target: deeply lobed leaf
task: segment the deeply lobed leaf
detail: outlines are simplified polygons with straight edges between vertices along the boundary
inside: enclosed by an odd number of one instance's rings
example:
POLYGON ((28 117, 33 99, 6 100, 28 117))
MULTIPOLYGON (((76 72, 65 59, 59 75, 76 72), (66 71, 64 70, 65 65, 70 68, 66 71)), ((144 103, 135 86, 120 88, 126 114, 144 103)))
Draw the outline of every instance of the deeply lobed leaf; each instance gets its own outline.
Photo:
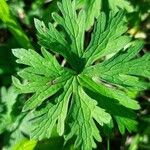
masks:
POLYGON ((65 67, 60 65, 55 57, 49 52, 42 48, 40 54, 32 50, 18 49, 13 50, 14 55, 18 58, 16 62, 27 66, 17 74, 23 79, 23 82, 13 76, 13 82, 17 90, 21 93, 30 93, 29 98, 25 103, 23 111, 27 111, 32 110, 34 115, 33 119, 31 121, 33 125, 31 134, 31 138, 38 139, 50 138, 53 131, 57 126, 58 135, 65 137, 66 142, 72 138, 75 142, 74 146, 79 147, 83 150, 90 150, 96 146, 96 141, 101 141, 101 136, 98 127, 104 125, 109 128, 113 128, 113 122, 116 122, 122 135, 126 129, 130 132, 136 129, 137 122, 135 121, 136 115, 133 110, 137 110, 140 109, 138 102, 129 96, 127 92, 131 88, 137 91, 143 90, 149 87, 149 83, 145 80, 150 74, 150 70, 149 65, 150 57, 149 53, 139 58, 138 53, 142 47, 142 42, 130 42, 131 38, 126 35, 127 27, 125 24, 124 16, 124 12, 121 11, 115 14, 112 12, 107 16, 105 13, 101 12, 96 22, 90 43, 86 49, 84 49, 84 45, 85 39, 84 35, 87 27, 91 26, 92 19, 86 24, 87 19, 86 10, 82 6, 80 10, 76 10, 76 1, 64 0, 58 4, 61 14, 61 15, 54 13, 53 15, 56 25, 50 23, 48 29, 44 23, 38 20, 35 20, 39 42, 44 47, 53 53, 59 53, 66 61, 65 67))

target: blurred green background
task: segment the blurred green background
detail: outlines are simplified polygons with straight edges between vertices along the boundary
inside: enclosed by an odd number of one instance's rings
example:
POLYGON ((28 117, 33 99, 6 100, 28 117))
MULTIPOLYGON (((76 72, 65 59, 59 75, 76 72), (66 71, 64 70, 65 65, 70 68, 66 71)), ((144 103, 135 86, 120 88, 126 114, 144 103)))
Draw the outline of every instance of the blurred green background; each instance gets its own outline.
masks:
MULTIPOLYGON (((11 86, 11 76, 14 75, 21 66, 19 66, 15 63, 15 59, 11 53, 11 49, 16 48, 31 48, 39 51, 40 48, 37 42, 36 31, 34 25, 34 17, 44 21, 47 25, 49 21, 53 22, 51 15, 51 12, 58 11, 57 2, 62 0, 1 0, 0 1, 0 87, 3 87, 1 91, 0 112, 1 114, 4 109, 2 103, 5 103, 6 107, 11 106, 4 100, 1 100, 6 98, 9 101, 11 98, 13 103, 18 107, 18 112, 13 114, 15 119, 11 119, 11 121, 8 119, 10 114, 7 115, 4 121, 8 120, 9 127, 4 130, 3 128, 3 133, 0 132, 0 148, 6 149, 23 150, 42 149, 46 150, 50 148, 53 149, 60 149, 63 143, 63 139, 57 137, 56 133, 54 138, 50 140, 45 140, 40 142, 34 141, 29 141, 27 134, 23 135, 18 129, 16 123, 12 128, 12 123, 17 120, 18 124, 24 118, 24 114, 18 115, 21 111, 21 106, 24 100, 23 96, 17 98, 17 102, 12 99, 17 97, 9 87, 11 86), (9 90, 7 91, 7 87, 9 90)), ((107 7, 112 10, 116 11, 121 8, 125 10, 129 28, 128 32, 132 38, 136 38, 143 39, 145 43, 144 49, 140 53, 140 55, 150 50, 150 0, 107 0, 107 7)), ((123 136, 118 133, 117 130, 111 136, 110 141, 110 145, 111 149, 116 150, 122 150, 126 149, 131 150, 150 150, 150 91, 145 91, 143 94, 142 92, 138 98, 140 102, 142 108, 138 114, 138 119, 139 123, 137 132, 131 134, 127 133, 123 136)), ((106 149, 106 140, 99 145, 99 149, 106 149)), ((76 0, 79 6, 86 0, 76 0)), ((101 10, 105 9, 105 0, 103 0, 102 3, 101 10)), ((26 122, 19 127, 21 128, 25 128, 26 122)), ((73 149, 71 145, 65 149, 73 149)))

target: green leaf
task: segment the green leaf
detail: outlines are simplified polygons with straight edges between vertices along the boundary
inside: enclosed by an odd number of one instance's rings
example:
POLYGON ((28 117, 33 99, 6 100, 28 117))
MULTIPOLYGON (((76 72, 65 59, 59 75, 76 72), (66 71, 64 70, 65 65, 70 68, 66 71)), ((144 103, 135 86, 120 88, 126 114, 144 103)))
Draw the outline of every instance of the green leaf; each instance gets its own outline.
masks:
POLYGON ((91 27, 92 26, 93 26, 95 18, 97 19, 100 14, 101 2, 101 0, 86 0, 85 5, 86 19, 86 30, 88 31, 91 27))
POLYGON ((63 86, 65 82, 69 77, 70 79, 70 73, 67 71, 61 68, 57 61, 49 54, 46 50, 42 49, 43 56, 42 58, 39 54, 32 50, 19 49, 15 49, 14 48, 13 53, 17 58, 17 62, 23 64, 30 66, 17 74, 19 75, 19 76, 30 81, 30 83, 25 83, 21 84, 19 80, 14 77, 13 78, 13 82, 16 87, 21 90, 22 93, 34 93, 31 98, 29 98, 27 102, 26 102, 23 110, 25 111, 38 107, 44 101, 59 91, 63 86))
MULTIPOLYGON (((23 78, 24 73, 31 73, 39 75, 45 75, 46 77, 50 77, 50 76, 54 77, 55 76, 59 76, 60 71, 59 69, 60 67, 58 63, 54 57, 44 49, 42 47, 41 51, 43 55, 43 57, 42 57, 37 53, 33 50, 29 49, 30 50, 20 49, 13 49, 12 51, 15 56, 20 59, 17 59, 17 63, 22 64, 28 65, 29 67, 29 68, 24 70, 24 71, 19 73, 23 78)), ((25 77, 26 79, 26 76, 25 77)))
MULTIPOLYGON (((20 79, 13 77, 12 79, 17 91, 21 94, 22 93, 27 94, 28 100, 25 102, 23 110, 33 112, 33 117, 30 121, 32 128, 30 136, 31 138, 41 140, 46 138, 51 139, 52 133, 56 130, 59 135, 66 139, 65 140, 64 144, 74 141, 74 149, 91 150, 96 147, 96 141, 100 142, 102 139, 101 130, 106 131, 105 129, 112 130, 113 126, 116 122, 120 132, 124 134, 127 129, 130 132, 135 131, 137 126, 135 110, 139 110, 140 108, 139 102, 129 96, 129 92, 133 91, 136 93, 149 87, 147 80, 150 74, 149 63, 150 57, 149 53, 142 56, 138 55, 138 54, 142 47, 142 42, 130 42, 131 38, 126 35, 127 27, 125 23, 124 14, 122 10, 117 13, 110 12, 108 16, 103 12, 101 12, 93 31, 91 40, 86 49, 84 43, 90 40, 84 37, 86 30, 86 24, 88 27, 92 26, 93 18, 96 18, 94 8, 89 8, 90 6, 86 5, 87 9, 75 1, 67 0, 63 0, 58 5, 62 15, 55 13, 53 14, 54 24, 50 23, 48 29, 44 23, 38 20, 35 20, 35 24, 37 29, 39 42, 43 47, 52 51, 54 55, 58 52, 61 56, 56 58, 46 50, 42 48, 41 53, 39 54, 33 50, 17 49, 13 50, 13 54, 19 59, 15 60, 26 67, 17 73, 20 79), (88 17, 85 10, 92 10, 89 23, 86 21, 88 17), (65 61, 65 65, 60 65, 61 61, 65 61), (56 60, 59 58, 59 62, 56 60)), ((93 7, 97 1, 90 1, 93 2, 93 7)))
POLYGON ((112 87, 108 87, 102 84, 103 83, 99 84, 95 83, 94 81, 87 76, 83 75, 85 76, 80 76, 79 81, 82 86, 88 88, 88 89, 96 92, 100 94, 109 98, 115 99, 119 101, 120 104, 128 108, 134 109, 137 110, 135 109, 140 109, 140 107, 138 103, 134 100, 132 99, 128 96, 122 91, 119 90, 112 87))
POLYGON ((15 92, 14 87, 10 87, 8 90, 4 87, 1 88, 1 93, 0 108, 0 133, 2 133, 6 130, 9 130, 10 126, 13 122, 13 118, 12 113, 14 105, 16 102, 16 98, 17 100, 18 93, 15 92), (4 109, 5 107, 6 109, 6 110, 4 109))
POLYGON ((49 23, 48 28, 47 28, 43 22, 37 19, 34 20, 35 24, 35 28, 36 26, 38 36, 39 44, 44 47, 51 50, 53 52, 57 53, 61 55, 67 60, 68 60, 68 61, 73 68, 76 68, 76 64, 75 64, 78 60, 78 56, 72 51, 71 50, 69 43, 68 43, 63 35, 57 31, 57 30, 54 26, 53 24, 49 23))
POLYGON ((133 12, 134 10, 133 6, 130 4, 132 3, 127 0, 120 0, 122 1, 118 0, 108 0, 109 4, 109 8, 114 11, 116 12, 120 10, 118 9, 124 9, 128 11, 129 12, 133 12))
MULTIPOLYGON (((120 104, 119 105, 119 101, 110 97, 103 96, 101 93, 90 89, 90 90, 84 86, 84 89, 88 96, 94 99, 98 102, 98 106, 103 109, 105 109, 107 113, 109 113, 112 117, 114 122, 117 122, 117 124, 121 133, 124 134, 126 129, 130 132, 135 131, 137 128, 136 115, 132 110, 120 104)), ((109 130, 113 128, 114 126, 112 121, 112 125, 106 124, 109 130)), ((105 129, 105 125, 104 128, 105 129)), ((103 131, 105 132, 105 130, 103 131)))
POLYGON ((81 56, 83 53, 84 34, 85 30, 85 12, 83 10, 78 13, 78 16, 76 12, 75 1, 68 0, 68 1, 63 0, 62 3, 58 3, 58 6, 62 13, 63 17, 55 13, 54 12, 53 16, 56 22, 62 26, 65 30, 69 36, 71 41, 71 45, 70 47, 71 51, 79 56, 81 56))
POLYGON ((119 51, 125 47, 130 41, 130 39, 128 36, 122 35, 127 31, 127 27, 123 24, 125 23, 123 17, 124 17, 124 13, 121 11, 116 14, 115 15, 111 13, 109 14, 109 18, 106 18, 106 17, 105 13, 102 12, 99 17, 97 23, 93 32, 91 41, 90 41, 89 45, 85 51, 84 55, 83 56, 87 61, 86 66, 88 66, 92 64, 92 63, 106 55, 115 53, 119 51))
POLYGON ((101 138, 99 132, 97 128, 94 120, 96 120, 100 126, 101 125, 106 124, 110 122, 111 116, 102 109, 101 108, 96 106, 97 104, 97 102, 93 99, 92 99, 87 95, 86 94, 80 86, 78 86, 77 79, 74 79, 73 86, 73 99, 72 97, 73 105, 72 110, 70 113, 71 115, 73 120, 71 122, 71 132, 66 136, 66 140, 69 140, 72 136, 76 135, 77 137, 75 141, 75 148, 79 147, 81 144, 81 149, 85 150, 89 149, 89 150, 96 147, 96 144, 94 140, 101 141, 101 138))
POLYGON ((35 146, 36 148, 37 141, 31 140, 22 140, 20 143, 16 144, 12 150, 34 150, 35 146))
POLYGON ((49 49, 49 48, 53 51, 59 53, 65 57, 66 58, 68 57, 69 53, 67 46, 68 44, 64 37, 57 31, 53 24, 49 23, 48 29, 45 25, 44 22, 41 21, 37 19, 34 19, 35 26, 37 30, 39 43, 40 45, 44 46, 44 47, 49 49))
POLYGON ((85 10, 86 18, 86 22, 85 20, 86 24, 86 31, 87 31, 93 26, 95 18, 96 20, 100 14, 101 2, 102 4, 101 0, 76 0, 77 9, 78 8, 83 8, 85 10))
POLYGON ((46 138, 50 138, 51 136, 51 134, 56 123, 57 121, 57 130, 59 134, 59 135, 63 135, 65 127, 65 122, 67 115, 69 102, 71 94, 72 89, 71 85, 72 79, 70 79, 64 86, 64 90, 62 94, 55 99, 55 101, 58 103, 54 104, 50 103, 44 108, 38 111, 35 111, 34 113, 35 119, 36 117, 35 122, 33 119, 33 127, 31 135, 31 138, 37 138, 40 140, 46 137, 46 138))
POLYGON ((150 87, 150 84, 139 78, 138 76, 143 76, 141 77, 149 78, 150 76, 150 65, 149 67, 150 59, 150 55, 148 54, 143 55, 145 56, 140 57, 136 57, 138 53, 141 49, 143 46, 143 42, 141 41, 137 41, 133 43, 132 44, 127 50, 118 53, 114 56, 106 61, 103 62, 93 66, 86 68, 88 69, 84 72, 88 74, 88 75, 102 78, 103 80, 111 83, 117 85, 125 86, 126 87, 130 87, 134 88, 138 90, 138 89, 142 90, 147 88, 150 87))
POLYGON ((0 9, 1 7, 0 12, 0 18, 3 20, 7 20, 9 15, 10 15, 9 8, 5 0, 1 0, 1 1, 0 5, 1 3, 0 7, 1 5, 0 9), (4 16, 4 14, 5 14, 5 15, 4 16))

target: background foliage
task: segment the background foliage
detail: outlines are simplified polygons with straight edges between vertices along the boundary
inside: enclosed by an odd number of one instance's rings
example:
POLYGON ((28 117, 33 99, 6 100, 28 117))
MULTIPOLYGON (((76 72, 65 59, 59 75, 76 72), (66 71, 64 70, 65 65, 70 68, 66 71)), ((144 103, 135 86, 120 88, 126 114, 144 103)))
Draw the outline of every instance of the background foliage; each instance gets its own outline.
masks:
MULTIPOLYGON (((61 0, 57 0, 8 0, 6 4, 5 0, 0 0, 0 83, 1 89, 0 112, 0 148, 17 150, 21 149, 28 150, 37 149, 44 150, 49 148, 54 149, 58 149, 63 146, 63 139, 54 132, 53 137, 49 140, 43 140, 39 142, 34 140, 29 141, 28 134, 30 131, 29 125, 27 125, 28 119, 31 114, 27 115, 21 112, 23 105, 25 100, 28 95, 24 96, 18 96, 11 85, 12 85, 11 76, 16 74, 16 73, 22 66, 15 63, 15 57, 12 55, 11 50, 13 48, 29 48, 36 49, 39 53, 40 49, 37 42, 36 31, 34 25, 34 17, 44 21, 47 26, 49 21, 53 22, 51 15, 52 12, 58 12, 57 2, 61 0)), ((81 8, 84 2, 86 5, 87 16, 86 25, 86 30, 89 31, 90 29, 90 25, 94 22, 93 18, 87 18, 92 15, 97 18, 99 14, 100 9, 104 11, 110 10, 118 11, 119 8, 125 9, 129 27, 128 32, 132 38, 137 38, 144 39, 145 43, 143 50, 140 53, 141 57, 147 51, 150 46, 150 4, 149 0, 106 0, 108 1, 95 0, 95 3, 93 7, 91 7, 92 0, 77 0, 77 7, 81 8), (87 15, 92 12, 94 12, 90 15, 87 15)), ((120 135, 120 133, 115 128, 113 134, 109 135, 110 141, 110 146, 113 149, 126 149, 133 150, 142 149, 146 150, 150 149, 150 96, 149 91, 145 91, 139 95, 138 99, 142 108, 138 113, 138 129, 133 133, 127 133, 127 131, 125 135, 120 135)), ((107 141, 107 135, 102 143, 98 143, 98 148, 107 149, 105 148, 109 145, 107 141)), ((72 143, 70 140, 70 144, 63 149, 73 149, 72 143)), ((129 93, 133 96, 135 96, 134 92, 129 93)), ((89 37, 88 31, 86 37, 89 37)))

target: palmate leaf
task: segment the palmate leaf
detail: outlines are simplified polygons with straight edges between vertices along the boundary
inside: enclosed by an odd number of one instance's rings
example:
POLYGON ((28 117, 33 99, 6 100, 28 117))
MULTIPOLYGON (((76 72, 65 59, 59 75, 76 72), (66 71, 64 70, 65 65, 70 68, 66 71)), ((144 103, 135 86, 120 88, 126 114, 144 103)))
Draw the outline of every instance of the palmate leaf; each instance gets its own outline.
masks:
POLYGON ((150 55, 146 53, 143 57, 138 56, 138 53, 142 47, 142 41, 131 42, 131 38, 124 34, 127 30, 124 19, 124 13, 121 11, 116 14, 112 12, 106 17, 105 13, 102 12, 96 22, 90 43, 86 49, 84 48, 86 17, 84 7, 77 11, 75 1, 68 0, 64 0, 58 5, 62 14, 63 15, 53 14, 54 19, 57 24, 63 31, 59 31, 57 27, 52 24, 47 28, 44 23, 38 20, 35 21, 39 42, 44 47, 54 53, 58 53, 65 58, 67 62, 65 67, 60 65, 55 57, 42 47, 40 54, 32 50, 18 49, 13 50, 13 54, 18 58, 16 62, 27 66, 18 73, 23 82, 13 76, 13 82, 17 90, 21 93, 30 93, 29 98, 24 105, 23 111, 32 111, 34 116, 31 122, 32 126, 31 133, 31 138, 40 140, 46 138, 50 138, 53 131, 56 127, 60 136, 64 136, 66 143, 72 138, 74 141, 74 147, 84 150, 90 150, 96 146, 96 141, 100 142, 102 138, 99 131, 99 126, 103 127, 103 125, 110 127, 110 125, 115 121, 118 125, 120 132, 124 133, 126 129, 130 132, 135 130, 137 123, 135 119, 136 115, 133 111, 140 109, 138 102, 129 96, 127 92, 130 87, 136 90, 136 91, 143 90, 149 87, 149 83, 145 79, 150 76, 149 62, 150 55))
MULTIPOLYGON (((54 66, 59 70, 54 70, 58 73, 54 76, 53 70, 52 70, 54 63, 56 64, 56 59, 53 63, 54 58, 48 59, 51 57, 46 58, 41 56, 35 52, 31 50, 25 50, 23 49, 19 51, 19 49, 15 49, 13 52, 15 56, 19 58, 17 61, 19 63, 28 65, 29 66, 17 74, 24 79, 28 79, 28 82, 21 84, 17 78, 13 77, 14 84, 18 90, 22 93, 34 93, 25 103, 23 111, 26 111, 34 109, 38 108, 35 112, 34 111, 35 118, 33 121, 33 127, 31 135, 31 138, 38 139, 40 140, 45 138, 49 138, 56 124, 57 124, 57 130, 59 135, 63 135, 65 130, 65 121, 67 117, 68 110, 74 109, 74 106, 76 109, 80 109, 80 107, 83 107, 83 112, 87 105, 90 106, 87 112, 82 113, 78 119, 84 121, 85 116, 88 112, 89 115, 85 121, 85 130, 87 129, 87 125, 90 119, 92 127, 90 131, 95 132, 90 135, 90 139, 86 136, 81 134, 78 138, 82 138, 80 144, 84 143, 83 148, 85 147, 85 141, 90 140, 95 146, 93 136, 94 136, 97 141, 101 139, 97 128, 95 124, 93 118, 101 125, 105 123, 110 123, 111 116, 102 109, 98 107, 96 107, 97 103, 85 94, 82 89, 78 87, 74 87, 74 83, 78 85, 78 81, 73 81, 77 78, 75 73, 65 68, 61 68, 57 63, 58 66, 54 66), (41 109, 39 109, 38 107, 45 101, 47 101, 47 106, 41 109), (51 64, 50 68, 43 66, 45 62, 49 62, 51 64), (86 101, 87 98, 89 98, 89 102, 85 105, 82 101, 86 101), (71 102, 72 108, 70 108, 69 104, 71 102), (51 96, 51 101, 47 100, 51 96), (40 68, 35 66, 42 66, 40 68), (78 95, 80 99, 78 101, 78 95), (90 113, 94 113, 91 116, 90 113), (73 102, 70 100, 73 99, 73 102), (76 89, 77 88, 77 92, 76 89), (77 104, 77 108, 76 107, 77 104)), ((52 55, 42 48, 43 53, 48 55, 45 56, 50 56, 52 55)), ((78 124, 77 126, 82 132, 82 124, 78 124)), ((73 113, 69 114, 75 119, 73 113)), ((91 145, 89 145, 88 149, 91 149, 91 145)), ((70 135, 66 138, 69 139, 70 135)))

